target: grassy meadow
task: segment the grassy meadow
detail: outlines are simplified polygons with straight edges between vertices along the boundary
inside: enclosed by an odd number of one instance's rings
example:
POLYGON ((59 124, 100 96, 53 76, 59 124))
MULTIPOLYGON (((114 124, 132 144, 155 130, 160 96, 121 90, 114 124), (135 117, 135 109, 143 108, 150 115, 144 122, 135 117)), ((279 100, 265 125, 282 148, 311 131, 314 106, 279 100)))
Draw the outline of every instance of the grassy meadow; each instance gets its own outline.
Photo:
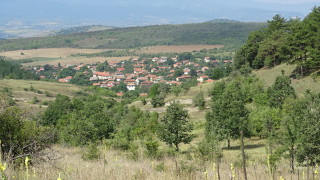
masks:
MULTIPOLYGON (((50 179, 54 180, 58 178, 70 180, 103 179, 117 180, 138 179, 158 180, 167 179, 193 179, 197 180, 204 179, 217 179, 217 168, 214 162, 200 158, 201 157, 198 150, 198 144, 204 137, 205 114, 210 109, 198 110, 192 103, 192 97, 203 90, 207 103, 211 102, 208 93, 214 83, 207 83, 193 87, 187 92, 183 92, 177 97, 173 95, 168 95, 164 102, 168 103, 174 100, 179 100, 189 112, 190 120, 196 125, 193 132, 197 137, 189 144, 181 144, 181 152, 177 157, 171 156, 168 152, 168 146, 161 142, 159 150, 163 156, 162 158, 150 158, 146 157, 145 150, 143 142, 135 142, 138 148, 134 151, 130 150, 124 151, 112 149, 106 140, 99 147, 100 157, 96 160, 89 161, 81 159, 85 149, 84 147, 72 147, 61 145, 56 145, 44 152, 52 159, 40 160, 31 160, 32 165, 28 171, 28 179, 26 170, 23 166, 18 170, 8 166, 5 172, 10 179, 24 179, 35 180, 50 179)), ((19 105, 31 111, 37 112, 41 112, 46 106, 39 108, 39 104, 32 104, 32 100, 35 96, 41 101, 49 101, 54 100, 54 97, 46 97, 45 92, 55 95, 59 93, 71 96, 75 96, 75 92, 80 91, 80 87, 68 84, 40 81, 10 80, 0 80, 0 88, 7 87, 12 89, 13 95, 19 105), (27 91, 24 89, 32 87, 43 92, 41 94, 31 91, 27 91)), ((253 137, 245 139, 246 154, 248 158, 247 164, 248 180, 257 180, 272 179, 268 166, 266 151, 266 140, 253 137)), ((241 159, 240 142, 236 140, 231 142, 231 148, 227 148, 227 142, 223 142, 223 156, 220 169, 221 179, 244 180, 241 165, 241 159)), ((283 158, 278 165, 275 179, 283 180, 292 179, 305 179, 320 178, 316 174, 320 169, 309 169, 309 173, 307 173, 307 167, 297 167, 295 174, 290 172, 289 161, 283 158)), ((281 75, 282 68, 288 76, 294 69, 294 66, 283 64, 271 69, 265 69, 252 72, 258 77, 264 81, 265 87, 269 87, 274 81, 277 75, 281 75)), ((320 90, 317 81, 309 77, 292 80, 292 84, 298 95, 302 95, 308 89, 316 91, 320 90)), ((142 109, 159 112, 160 116, 164 112, 166 107, 152 108, 150 103, 143 105, 139 100, 131 104, 142 109)))

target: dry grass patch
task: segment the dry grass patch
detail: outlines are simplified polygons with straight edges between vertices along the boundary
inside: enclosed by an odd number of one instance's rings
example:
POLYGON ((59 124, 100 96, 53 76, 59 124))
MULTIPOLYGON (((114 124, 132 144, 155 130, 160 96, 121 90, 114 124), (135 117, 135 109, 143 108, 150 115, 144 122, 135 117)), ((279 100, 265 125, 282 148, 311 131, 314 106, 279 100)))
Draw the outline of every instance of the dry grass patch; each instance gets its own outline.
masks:
POLYGON ((0 53, 1 56, 5 56, 10 58, 18 60, 19 59, 31 58, 38 57, 57 58, 64 58, 72 55, 73 54, 82 53, 86 54, 103 52, 104 51, 108 51, 105 49, 85 49, 67 48, 46 48, 42 49, 22 50, 11 51, 3 52, 0 53))
POLYGON ((140 51, 137 52, 142 53, 164 53, 177 52, 175 53, 187 52, 198 51, 202 49, 209 49, 220 48, 225 47, 222 45, 174 45, 170 46, 155 46, 142 48, 140 51))
MULTIPOLYGON (((158 160, 144 157, 142 151, 138 151, 139 156, 135 160, 130 157, 130 152, 119 151, 100 147, 101 155, 100 159, 92 161, 84 161, 81 157, 82 148, 76 147, 71 147, 55 146, 53 149, 58 159, 44 162, 35 163, 30 174, 30 179, 40 180, 57 179, 60 173, 61 179, 78 180, 125 180, 129 179, 168 180, 173 180, 178 179, 183 180, 192 179, 196 180, 211 179, 216 179, 216 164, 210 161, 198 159, 194 153, 183 152, 176 157, 166 157, 158 160)), ((246 151, 249 158, 247 165, 248 179, 252 180, 271 179, 266 160, 265 151, 263 145, 264 141, 258 140, 246 139, 247 148, 246 151)), ((240 151, 237 142, 232 142, 232 149, 225 149, 220 168, 221 179, 230 179, 231 175, 236 175, 233 179, 244 180, 241 164, 240 151), (233 174, 230 168, 231 162, 234 167, 233 174)), ((276 179, 279 179, 281 175, 285 179, 297 179, 298 174, 290 174, 289 169, 289 164, 285 159, 279 162, 276 174, 276 179)), ((19 179, 24 179, 26 175, 22 167, 20 172, 13 172, 10 168, 6 171, 11 178, 14 174, 19 179)), ((303 171, 306 176, 306 168, 298 167, 301 179, 303 171)), ((313 172, 310 172, 310 177, 313 172)))
MULTIPOLYGON (((256 76, 264 82, 265 87, 270 87, 275 81, 276 77, 282 75, 281 70, 285 70, 285 75, 291 75, 295 68, 295 65, 292 65, 282 64, 280 65, 270 69, 269 68, 261 69, 263 70, 253 71, 253 72, 256 76)), ((292 79, 292 84, 291 84, 295 90, 298 96, 303 96, 304 93, 309 89, 315 92, 319 92, 320 88, 319 84, 320 78, 313 79, 311 76, 307 76, 309 77, 305 77, 298 79, 292 79)))
POLYGON ((99 62, 110 61, 115 61, 119 62, 125 60, 127 60, 131 58, 137 58, 135 57, 127 56, 125 57, 94 57, 90 58, 84 57, 68 57, 59 59, 44 61, 46 60, 41 61, 37 61, 23 64, 25 66, 32 66, 49 64, 50 65, 58 65, 59 62, 62 65, 77 65, 81 63, 86 64, 90 64, 99 62))

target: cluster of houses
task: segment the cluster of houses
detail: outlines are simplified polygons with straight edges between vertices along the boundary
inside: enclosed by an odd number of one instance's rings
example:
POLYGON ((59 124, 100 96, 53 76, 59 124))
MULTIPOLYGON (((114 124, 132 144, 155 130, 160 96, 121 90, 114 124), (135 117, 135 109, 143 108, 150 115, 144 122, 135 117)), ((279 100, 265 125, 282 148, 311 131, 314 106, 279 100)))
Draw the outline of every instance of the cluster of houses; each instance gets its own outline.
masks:
MULTIPOLYGON (((108 62, 109 66, 117 70, 114 72, 99 72, 96 65, 87 65, 88 68, 92 70, 93 74, 89 81, 93 81, 93 86, 98 86, 104 88, 111 88, 118 85, 122 82, 126 85, 129 91, 135 90, 137 86, 144 87, 149 87, 156 83, 165 83, 171 85, 181 85, 183 81, 190 79, 196 75, 198 83, 212 82, 213 80, 208 77, 204 72, 210 68, 196 63, 189 60, 177 61, 176 57, 171 60, 175 63, 170 66, 167 64, 168 58, 166 57, 155 57, 151 59, 153 65, 150 65, 150 59, 134 59, 130 60, 134 67, 132 72, 127 73, 125 64, 123 61, 119 62, 114 61, 108 62), (183 74, 179 77, 175 77, 174 74, 177 69, 182 70, 183 74), (162 71, 167 72, 161 74, 167 74, 164 76, 160 76, 154 75, 162 71), (191 67, 196 70, 191 75, 191 67), (147 63, 150 68, 146 69, 147 63)), ((208 57, 206 57, 202 60, 206 63, 212 63, 216 64, 223 63, 232 63, 231 60, 218 61, 220 60, 212 60, 208 57)), ((57 80, 63 83, 68 83, 74 77, 68 76, 57 80)), ((73 67, 76 70, 80 70, 85 64, 81 64, 73 67)), ((44 70, 38 68, 37 71, 44 70)), ((69 66, 65 66, 61 68, 65 68, 69 66)), ((57 68, 56 66, 53 68, 57 68)))
MULTIPOLYGON (((190 74, 191 70, 189 67, 193 66, 197 69, 196 72, 197 80, 199 83, 210 82, 214 81, 208 77, 204 72, 209 69, 209 67, 198 64, 189 60, 185 60, 178 62, 176 58, 171 58, 174 62, 173 67, 165 66, 166 62, 168 61, 168 57, 155 57, 150 60, 157 65, 149 70, 145 69, 148 59, 140 59, 142 60, 134 59, 130 60, 134 63, 134 68, 132 73, 126 74, 122 72, 125 71, 125 68, 121 62, 111 62, 108 64, 112 67, 117 67, 115 72, 100 72, 96 71, 95 67, 92 67, 93 75, 90 79, 90 81, 94 81, 93 86, 99 86, 105 88, 111 88, 117 85, 122 82, 126 85, 128 90, 135 90, 137 86, 143 87, 147 87, 151 86, 155 83, 165 83, 171 85, 180 85, 183 81, 193 78, 190 74), (174 79, 174 72, 178 69, 180 69, 183 68, 183 75, 174 79), (163 76, 158 76, 153 74, 160 72, 158 71, 165 71, 169 75, 163 76)), ((204 62, 208 63, 210 62, 218 64, 222 62, 218 60, 212 60, 208 57, 204 57, 204 62)), ((229 60, 225 60, 221 63, 233 63, 229 60)))

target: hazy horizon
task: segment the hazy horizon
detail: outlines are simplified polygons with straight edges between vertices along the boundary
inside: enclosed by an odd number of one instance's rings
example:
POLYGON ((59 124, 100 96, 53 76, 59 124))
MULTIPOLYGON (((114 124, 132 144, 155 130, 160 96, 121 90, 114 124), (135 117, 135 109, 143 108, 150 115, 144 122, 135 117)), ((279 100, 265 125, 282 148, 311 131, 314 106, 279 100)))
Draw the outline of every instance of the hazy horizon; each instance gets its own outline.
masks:
POLYGON ((221 1, 199 0, 165 0, 153 2, 149 0, 138 0, 134 1, 126 0, 113 1, 109 0, 93 0, 89 1, 83 0, 12 0, 0 2, 1 7, 4 7, 0 13, 0 33, 9 33, 13 30, 32 30, 32 33, 38 33, 33 31, 48 31, 71 27, 89 25, 100 25, 120 27, 140 26, 162 24, 171 24, 198 23, 216 19, 227 19, 245 22, 265 22, 271 19, 276 14, 280 14, 286 18, 295 17, 304 18, 307 14, 311 12, 312 8, 320 3, 314 0, 294 0, 290 1, 284 0, 227 0, 221 1))

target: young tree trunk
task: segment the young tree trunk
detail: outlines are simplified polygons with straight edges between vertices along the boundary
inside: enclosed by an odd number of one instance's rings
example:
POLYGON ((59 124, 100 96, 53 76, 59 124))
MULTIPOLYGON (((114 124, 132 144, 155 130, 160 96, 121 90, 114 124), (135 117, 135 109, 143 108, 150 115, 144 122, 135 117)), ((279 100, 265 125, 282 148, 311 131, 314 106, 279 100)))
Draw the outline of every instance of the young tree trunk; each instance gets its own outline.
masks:
POLYGON ((220 175, 220 165, 221 161, 219 157, 218 156, 216 160, 217 166, 217 174, 218 178, 217 176, 218 180, 221 180, 220 175))
POLYGON ((227 143, 228 143, 227 147, 230 148, 231 147, 230 144, 230 139, 227 139, 227 143))
POLYGON ((243 164, 244 179, 244 180, 248 180, 247 177, 246 164, 246 160, 244 148, 244 142, 243 131, 240 131, 241 145, 242 158, 243 162, 242 164, 243 164))
POLYGON ((175 143, 176 151, 179 152, 179 146, 180 145, 176 144, 175 143))
POLYGON ((295 172, 294 165, 294 147, 295 146, 291 145, 291 153, 290 151, 291 159, 291 170, 293 174, 295 172))

